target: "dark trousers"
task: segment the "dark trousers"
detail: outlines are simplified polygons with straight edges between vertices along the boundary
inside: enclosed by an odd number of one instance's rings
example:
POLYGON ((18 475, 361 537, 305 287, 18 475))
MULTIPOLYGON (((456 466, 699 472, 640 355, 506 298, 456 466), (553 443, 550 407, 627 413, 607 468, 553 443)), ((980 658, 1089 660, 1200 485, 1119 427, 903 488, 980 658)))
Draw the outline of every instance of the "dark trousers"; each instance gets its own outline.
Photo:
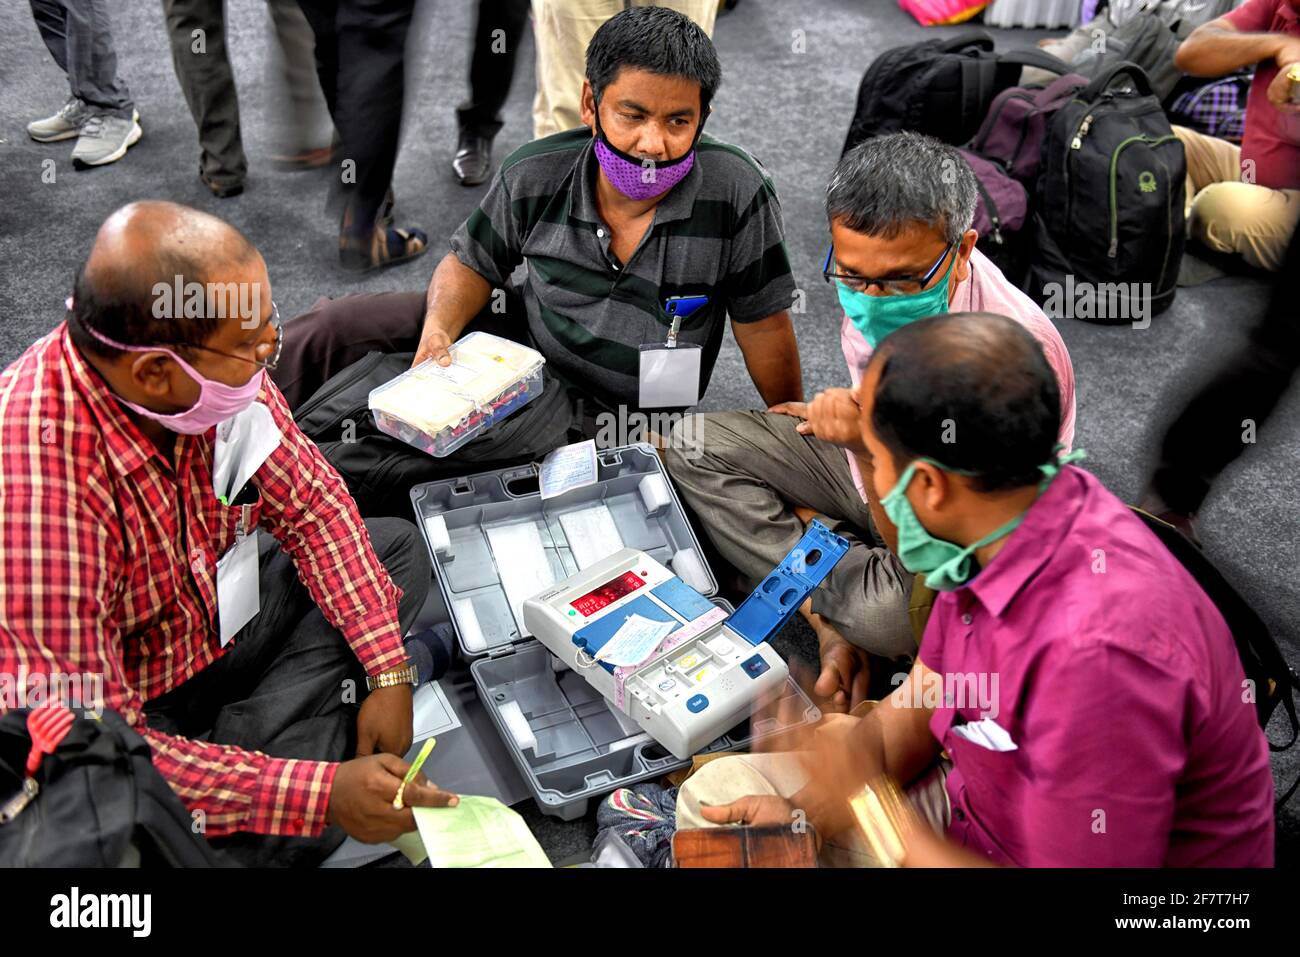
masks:
MULTIPOLYGON (((263 532, 260 543, 260 613, 235 636, 225 655, 182 685, 146 704, 145 710, 150 726, 167 733, 260 751, 276 757, 329 761, 343 761, 355 756, 357 704, 366 694, 363 668, 341 633, 329 624, 298 577, 294 564, 271 537, 263 532), (355 681, 356 695, 345 696, 345 681, 355 681)), ((365 522, 376 554, 403 593, 398 606, 403 632, 411 626, 423 605, 431 580, 431 565, 417 530, 407 521, 389 518, 365 522)), ((331 824, 317 838, 287 837, 242 833, 210 840, 212 845, 245 866, 316 866, 345 839, 342 829, 331 824)))
MULTIPOLYGON (((247 171, 247 160, 242 145, 238 99, 225 36, 225 0, 162 0, 175 71, 195 124, 201 148, 200 172, 211 182, 225 187, 242 183, 247 171), (203 30, 204 46, 195 50, 194 30, 203 30)), ((314 37, 296 0, 267 0, 274 33, 270 38, 272 68, 268 69, 268 83, 274 94, 288 102, 275 116, 275 147, 286 154, 325 144, 313 141, 323 115, 322 99, 318 89, 312 52, 314 37)))
POLYGON ((247 171, 247 161, 242 145, 237 92, 226 43, 225 20, 225 0, 162 0, 175 72, 196 126, 201 149, 200 172, 211 182, 225 187, 242 183, 247 171), (202 30, 203 47, 196 51, 195 30, 202 30))
POLYGON ((134 104, 128 88, 117 76, 117 62, 110 25, 108 0, 29 0, 34 19, 43 40, 57 64, 68 76, 71 93, 87 103, 92 109, 128 119, 133 116, 134 104))
POLYGON ((315 57, 321 88, 341 142, 343 165, 332 185, 330 209, 343 215, 343 230, 354 242, 369 238, 391 182, 399 147, 404 93, 404 52, 416 0, 298 0, 315 34, 315 57))
POLYGON ((518 47, 522 39, 530 8, 529 0, 479 0, 469 74, 469 98, 456 109, 459 131, 493 139, 498 134, 503 124, 500 114, 508 96, 515 69, 518 47))
MULTIPOLYGON (((1280 277, 1264 319, 1252 331, 1249 343, 1234 354, 1208 379, 1167 431, 1162 445, 1160 461, 1152 478, 1152 486, 1170 508, 1185 515, 1198 512, 1215 478, 1247 447, 1243 437, 1250 421, 1259 430, 1285 393, 1300 362, 1300 322, 1295 311, 1291 280, 1280 277)), ((1296 231, 1278 277, 1300 276, 1300 231, 1296 231)))

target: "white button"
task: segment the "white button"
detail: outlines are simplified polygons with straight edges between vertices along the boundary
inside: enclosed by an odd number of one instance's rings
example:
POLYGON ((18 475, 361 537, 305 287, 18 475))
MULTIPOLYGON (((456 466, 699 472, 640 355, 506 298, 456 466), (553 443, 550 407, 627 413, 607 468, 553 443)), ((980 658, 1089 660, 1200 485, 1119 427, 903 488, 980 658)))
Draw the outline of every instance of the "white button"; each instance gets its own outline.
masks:
POLYGON ((601 238, 605 237, 605 231, 601 228, 597 228, 597 236, 601 238))
POLYGON ((969 626, 972 622, 972 616, 968 613, 962 615, 962 623, 969 626))

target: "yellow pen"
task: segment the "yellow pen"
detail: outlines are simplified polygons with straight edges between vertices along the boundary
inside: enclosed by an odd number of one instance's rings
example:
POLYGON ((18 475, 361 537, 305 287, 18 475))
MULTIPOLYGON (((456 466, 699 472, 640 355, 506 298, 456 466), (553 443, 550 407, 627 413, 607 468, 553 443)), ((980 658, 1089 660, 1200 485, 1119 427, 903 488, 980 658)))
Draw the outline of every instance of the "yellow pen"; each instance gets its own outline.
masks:
POLYGON ((414 778, 419 772, 423 764, 433 749, 437 739, 432 737, 426 740, 407 772, 397 791, 396 795, 392 803, 393 809, 402 810, 404 806, 403 801, 404 789, 414 778))

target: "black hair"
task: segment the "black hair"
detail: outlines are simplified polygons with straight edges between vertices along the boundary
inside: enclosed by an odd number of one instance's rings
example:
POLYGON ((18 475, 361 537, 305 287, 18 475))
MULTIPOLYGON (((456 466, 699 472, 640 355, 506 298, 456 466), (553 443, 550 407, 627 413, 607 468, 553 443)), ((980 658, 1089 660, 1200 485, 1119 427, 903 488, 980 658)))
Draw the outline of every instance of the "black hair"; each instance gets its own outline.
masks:
POLYGON ((182 290, 193 281, 205 286, 218 263, 244 263, 258 252, 246 238, 232 228, 233 244, 227 249, 218 250, 174 245, 169 248, 152 250, 147 259, 125 265, 106 282, 94 282, 88 274, 89 261, 80 268, 74 280, 73 306, 67 328, 78 349, 113 360, 123 353, 86 332, 88 328, 124 345, 184 347, 205 344, 229 313, 211 307, 206 296, 201 316, 188 316, 178 304, 156 316, 157 286, 165 285, 171 293, 179 276, 182 290))
POLYGON ((701 27, 685 15, 666 7, 649 6, 628 8, 616 14, 599 27, 589 43, 586 53, 586 76, 598 103, 609 84, 614 81, 620 69, 625 67, 645 70, 660 75, 682 77, 700 84, 701 122, 721 82, 721 67, 712 41, 701 27))
POLYGON ((925 456, 947 467, 975 473, 974 487, 983 493, 1035 484, 1042 477, 1038 467, 1052 460, 1060 426, 1061 402, 1058 381, 1039 343, 1019 322, 991 313, 951 313, 913 322, 890 334, 878 347, 869 364, 881 366, 873 401, 872 427, 900 470, 913 460, 925 456))

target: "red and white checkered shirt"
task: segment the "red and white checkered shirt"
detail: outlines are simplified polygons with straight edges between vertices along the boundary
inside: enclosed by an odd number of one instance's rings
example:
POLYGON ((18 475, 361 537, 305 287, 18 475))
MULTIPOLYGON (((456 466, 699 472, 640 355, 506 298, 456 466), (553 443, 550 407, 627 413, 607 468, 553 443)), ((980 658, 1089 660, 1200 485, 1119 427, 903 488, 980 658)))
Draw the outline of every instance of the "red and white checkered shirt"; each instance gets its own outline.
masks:
MULTIPOLYGON (((237 832, 315 836, 323 827, 336 764, 276 758, 257 752, 163 734, 147 727, 142 705, 185 682, 221 656, 215 574, 218 559, 235 541, 240 509, 219 503, 211 479, 215 429, 199 436, 177 435, 174 468, 128 416, 100 375, 83 359, 61 323, 0 374, 0 672, 19 685, 30 675, 101 673, 105 706, 121 713, 152 745, 154 764, 189 808, 203 812, 209 837, 237 832)), ((396 604, 401 594, 374 553, 367 531, 341 478, 293 422, 280 390, 267 378, 258 399, 269 408, 282 433, 282 442, 251 478, 261 496, 255 523, 277 538, 328 621, 341 631, 370 675, 405 663, 396 604)))

